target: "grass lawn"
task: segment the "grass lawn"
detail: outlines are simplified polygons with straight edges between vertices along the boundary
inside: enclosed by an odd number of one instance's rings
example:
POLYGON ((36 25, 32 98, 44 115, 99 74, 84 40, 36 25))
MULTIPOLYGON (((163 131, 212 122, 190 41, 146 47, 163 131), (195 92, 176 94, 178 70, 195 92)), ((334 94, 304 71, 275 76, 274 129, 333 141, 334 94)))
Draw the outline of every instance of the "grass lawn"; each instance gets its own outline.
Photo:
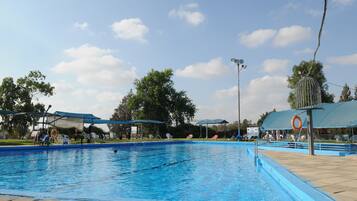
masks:
POLYGON ((0 139, 0 146, 7 146, 22 145, 33 145, 33 140, 27 140, 11 139, 0 139))

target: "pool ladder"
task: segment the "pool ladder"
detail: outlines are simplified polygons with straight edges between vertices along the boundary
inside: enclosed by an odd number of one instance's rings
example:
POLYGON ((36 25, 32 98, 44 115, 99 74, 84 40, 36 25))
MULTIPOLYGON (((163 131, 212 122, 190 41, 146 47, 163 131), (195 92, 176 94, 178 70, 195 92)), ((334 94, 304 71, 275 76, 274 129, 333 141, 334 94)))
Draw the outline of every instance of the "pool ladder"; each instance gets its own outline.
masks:
POLYGON ((259 163, 259 151, 258 153, 259 147, 259 143, 257 139, 255 140, 254 153, 254 157, 255 165, 257 166, 259 163))

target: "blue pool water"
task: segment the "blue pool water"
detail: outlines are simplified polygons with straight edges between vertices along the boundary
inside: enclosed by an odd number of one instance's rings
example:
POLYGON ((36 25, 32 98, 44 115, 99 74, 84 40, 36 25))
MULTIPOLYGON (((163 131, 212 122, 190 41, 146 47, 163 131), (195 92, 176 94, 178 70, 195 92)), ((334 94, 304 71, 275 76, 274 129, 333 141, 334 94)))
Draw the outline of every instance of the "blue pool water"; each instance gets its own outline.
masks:
POLYGON ((41 198, 48 197, 63 200, 176 200, 213 200, 217 201, 242 200, 252 201, 257 200, 277 201, 284 200, 290 200, 289 196, 263 172, 259 172, 255 167, 254 162, 247 154, 247 147, 242 145, 198 144, 183 143, 181 144, 162 144, 139 146, 122 146, 107 148, 85 149, 71 149, 44 151, 0 152, 0 193, 6 193, 35 196, 41 198), (118 152, 114 153, 115 148, 118 152))

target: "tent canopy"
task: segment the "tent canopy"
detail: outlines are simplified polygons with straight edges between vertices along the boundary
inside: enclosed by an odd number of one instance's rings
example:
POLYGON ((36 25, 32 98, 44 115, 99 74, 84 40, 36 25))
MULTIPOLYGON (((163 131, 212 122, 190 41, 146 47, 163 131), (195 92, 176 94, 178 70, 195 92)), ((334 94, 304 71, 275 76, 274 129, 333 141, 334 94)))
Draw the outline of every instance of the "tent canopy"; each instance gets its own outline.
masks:
POLYGON ((128 122, 131 122, 131 124, 164 124, 164 122, 155 120, 132 120, 128 122))
POLYGON ((74 113, 57 111, 53 114, 56 116, 70 118, 75 119, 79 119, 83 120, 83 123, 94 124, 163 124, 165 123, 160 121, 154 120, 129 120, 125 121, 109 120, 100 119, 100 118, 93 115, 94 114, 80 113, 74 113))
POLYGON ((54 114, 54 115, 62 117, 72 118, 76 118, 85 120, 89 120, 100 119, 100 118, 93 115, 94 114, 80 113, 72 113, 68 112, 56 111, 54 114))
POLYGON ((229 122, 223 119, 205 119, 203 120, 199 120, 196 124, 200 125, 215 124, 224 124, 229 123, 229 122))
POLYGON ((164 124, 164 122, 153 120, 129 120, 125 121, 111 120, 96 119, 89 122, 85 121, 84 123, 102 124, 164 124))
MULTIPOLYGON (((350 102, 330 103, 324 103, 317 105, 318 109, 313 111, 313 123, 314 128, 346 128, 357 127, 357 101, 348 101, 350 102)), ((262 130, 291 130, 291 120, 294 115, 300 116, 303 122, 303 128, 307 128, 307 118, 305 110, 284 110, 286 111, 274 112, 270 113, 266 118, 263 123, 261 127, 262 130)))
POLYGON ((6 115, 17 114, 15 112, 3 110, 0 110, 0 115, 6 115))

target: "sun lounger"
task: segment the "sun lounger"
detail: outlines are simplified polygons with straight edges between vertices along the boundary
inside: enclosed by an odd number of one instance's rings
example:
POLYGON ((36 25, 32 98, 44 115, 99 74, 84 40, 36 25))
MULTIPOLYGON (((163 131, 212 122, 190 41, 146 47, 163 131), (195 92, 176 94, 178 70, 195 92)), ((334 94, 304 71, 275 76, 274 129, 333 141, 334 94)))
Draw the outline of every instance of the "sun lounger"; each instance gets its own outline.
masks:
POLYGON ((193 134, 189 134, 186 138, 188 139, 192 139, 193 138, 193 134))
POLYGON ((216 140, 217 140, 219 136, 217 134, 212 137, 209 139, 216 140))
POLYGON ((168 140, 172 139, 173 136, 169 133, 166 133, 166 137, 168 140))

